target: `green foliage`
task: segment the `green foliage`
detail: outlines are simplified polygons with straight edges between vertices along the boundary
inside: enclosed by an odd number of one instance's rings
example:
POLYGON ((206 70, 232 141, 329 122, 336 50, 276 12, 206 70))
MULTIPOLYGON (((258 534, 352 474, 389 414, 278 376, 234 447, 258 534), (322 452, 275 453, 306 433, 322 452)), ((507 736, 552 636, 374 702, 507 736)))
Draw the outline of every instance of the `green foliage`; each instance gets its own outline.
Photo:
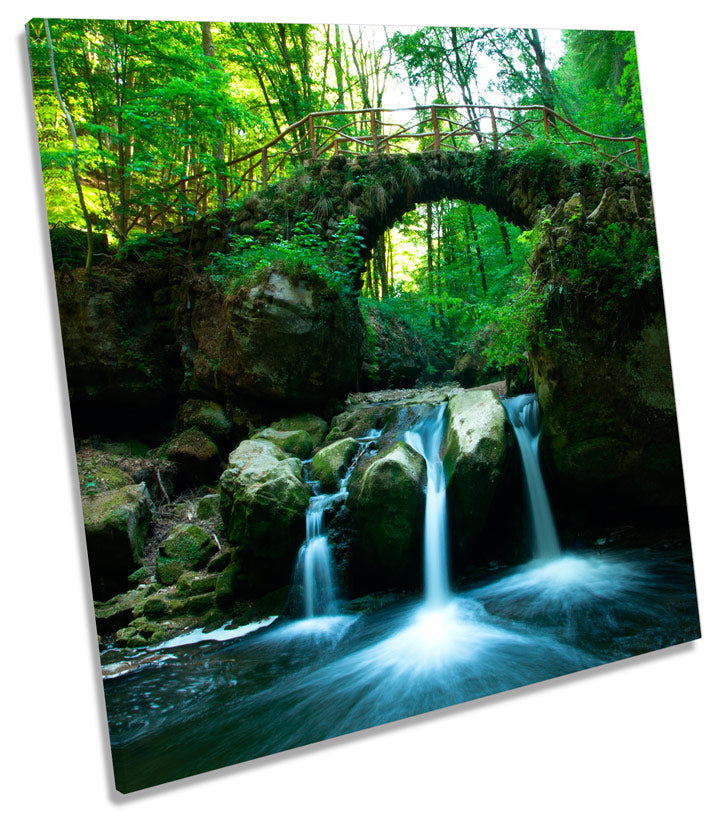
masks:
POLYGON ((556 252, 555 267, 559 272, 554 283, 555 288, 570 287, 578 292, 598 294, 605 300, 605 307, 610 311, 617 299, 626 299, 649 282, 658 280, 660 271, 659 260, 655 231, 642 232, 632 230, 628 225, 612 223, 594 235, 583 233, 574 243, 566 245, 561 251, 556 252))
MULTIPOLYGON (((208 270, 213 281, 228 291, 254 284, 274 269, 280 270, 294 282, 302 278, 319 279, 331 289, 349 296, 353 291, 353 275, 360 268, 363 245, 355 217, 349 216, 341 221, 330 242, 324 238, 319 225, 311 221, 311 215, 306 213, 297 220, 289 237, 265 241, 248 236, 231 236, 229 253, 213 253, 208 270)), ((268 219, 256 225, 256 231, 270 235, 276 232, 277 226, 268 219)))
POLYGON ((140 260, 150 263, 162 261, 168 253, 177 247, 177 238, 168 234, 151 235, 145 234, 138 234, 126 241, 117 253, 117 260, 122 261, 135 254, 140 260))

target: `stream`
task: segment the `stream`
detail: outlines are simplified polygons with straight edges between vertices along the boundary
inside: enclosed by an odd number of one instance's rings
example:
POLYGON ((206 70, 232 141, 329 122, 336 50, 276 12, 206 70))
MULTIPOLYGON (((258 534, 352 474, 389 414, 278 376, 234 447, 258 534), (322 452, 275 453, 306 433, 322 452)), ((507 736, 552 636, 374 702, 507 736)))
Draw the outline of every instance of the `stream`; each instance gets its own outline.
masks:
MULTIPOLYGON (((446 419, 443 405, 405 434, 405 441, 425 457, 428 469, 425 528, 425 594, 360 614, 344 614, 342 603, 334 600, 331 559, 321 517, 328 496, 316 496, 308 512, 307 537, 299 552, 297 576, 304 578, 304 619, 273 618, 235 630, 187 634, 154 648, 127 652, 127 662, 106 669, 105 694, 117 788, 124 793, 567 674, 699 637, 691 553, 667 548, 634 548, 616 537, 610 550, 561 551, 544 487, 538 463, 525 464, 526 489, 536 557, 525 565, 488 572, 485 579, 460 589, 451 590, 447 562, 448 542, 442 462, 438 455, 446 419)), ((537 460, 534 429, 539 423, 531 396, 507 409, 513 425, 531 424, 523 457, 537 460)))

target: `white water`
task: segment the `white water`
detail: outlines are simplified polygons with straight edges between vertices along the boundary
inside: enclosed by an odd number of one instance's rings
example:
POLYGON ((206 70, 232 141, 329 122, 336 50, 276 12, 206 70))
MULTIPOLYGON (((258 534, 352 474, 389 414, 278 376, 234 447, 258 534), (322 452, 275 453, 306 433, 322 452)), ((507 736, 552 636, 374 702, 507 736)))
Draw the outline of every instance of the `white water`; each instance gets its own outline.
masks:
MULTIPOLYGON (((348 497, 347 486, 352 472, 360 457, 380 435, 382 431, 372 429, 365 437, 358 439, 360 447, 339 486, 338 492, 329 494, 313 494, 306 515, 306 538, 298 554, 294 579, 294 585, 302 585, 304 614, 305 618, 315 618, 335 614, 337 608, 335 578, 330 545, 326 531, 324 517, 327 510, 336 504, 344 504, 348 497)), ((318 484, 311 482, 314 493, 318 484)))
POLYGON ((536 395, 528 394, 502 400, 513 428, 519 445, 523 468, 524 483, 528 500, 533 556, 544 559, 556 557, 562 553, 550 504, 540 466, 538 449, 541 428, 539 404, 536 395))
POLYGON ((437 407, 429 416, 404 434, 404 440, 425 459, 427 467, 427 479, 424 536, 424 574, 426 603, 429 607, 438 608, 447 604, 450 599, 450 591, 448 571, 448 530, 446 504, 446 484, 443 464, 440 451, 444 433, 446 403, 437 407))

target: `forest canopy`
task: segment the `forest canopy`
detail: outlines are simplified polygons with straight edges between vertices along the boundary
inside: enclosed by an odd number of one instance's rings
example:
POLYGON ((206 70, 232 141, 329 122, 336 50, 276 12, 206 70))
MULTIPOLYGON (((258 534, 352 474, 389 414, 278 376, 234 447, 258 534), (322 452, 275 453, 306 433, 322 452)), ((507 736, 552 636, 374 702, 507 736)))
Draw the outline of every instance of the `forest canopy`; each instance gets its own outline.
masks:
MULTIPOLYGON (((644 137, 635 44, 632 32, 440 27, 395 28, 271 23, 174 22, 143 20, 36 19, 28 23, 27 32, 49 225, 85 232, 90 255, 95 237, 106 237, 111 252, 137 239, 192 221, 222 206, 232 206, 264 179, 262 146, 274 142, 288 157, 280 172, 289 174, 318 149, 311 113, 426 106, 546 106, 545 129, 561 118, 597 135, 644 137), (256 177, 242 176, 240 159, 255 155, 256 177)), ((381 236, 365 269, 362 297, 403 315, 420 334, 443 346, 467 342, 478 327, 527 321, 533 295, 526 279, 530 238, 483 207, 456 200, 422 205, 381 236)), ((519 353, 512 332, 493 354, 498 365, 517 358, 519 353)), ((340 113, 334 117, 352 140, 358 121, 340 113)), ((430 136, 414 144, 419 151, 431 144, 430 136)))

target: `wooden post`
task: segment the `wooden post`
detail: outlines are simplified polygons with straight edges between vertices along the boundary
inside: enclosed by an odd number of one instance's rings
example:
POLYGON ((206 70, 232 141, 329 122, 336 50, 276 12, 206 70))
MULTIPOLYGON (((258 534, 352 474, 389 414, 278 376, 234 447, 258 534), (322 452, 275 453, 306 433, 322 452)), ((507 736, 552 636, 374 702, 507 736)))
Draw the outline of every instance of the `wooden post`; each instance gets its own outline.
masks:
POLYGON ((373 144, 373 153, 379 153, 378 136, 377 121, 376 114, 376 110, 372 109, 370 112, 371 126, 371 132, 373 144))
POLYGON ((496 119, 494 109, 492 106, 489 110, 490 111, 493 139, 493 145, 494 149, 497 149, 499 145, 499 139, 498 135, 496 119))
POLYGON ((313 160, 317 159, 317 148, 315 138, 315 128, 314 117, 311 113, 308 118, 309 139, 310 143, 311 152, 311 156, 313 160))
POLYGON ((262 166, 262 174, 263 186, 267 184, 268 178, 268 160, 267 147, 263 145, 262 152, 262 158, 261 162, 262 166))
POLYGON ((546 139, 549 138, 549 124, 548 119, 547 108, 543 105, 543 120, 545 135, 546 139))
POLYGON ((636 136, 634 139, 636 158, 637 168, 641 173, 643 169, 642 164, 642 159, 640 145, 640 139, 636 136))
POLYGON ((440 150, 440 134, 437 113, 436 107, 432 105, 431 110, 431 116, 433 129, 434 150, 440 150))

